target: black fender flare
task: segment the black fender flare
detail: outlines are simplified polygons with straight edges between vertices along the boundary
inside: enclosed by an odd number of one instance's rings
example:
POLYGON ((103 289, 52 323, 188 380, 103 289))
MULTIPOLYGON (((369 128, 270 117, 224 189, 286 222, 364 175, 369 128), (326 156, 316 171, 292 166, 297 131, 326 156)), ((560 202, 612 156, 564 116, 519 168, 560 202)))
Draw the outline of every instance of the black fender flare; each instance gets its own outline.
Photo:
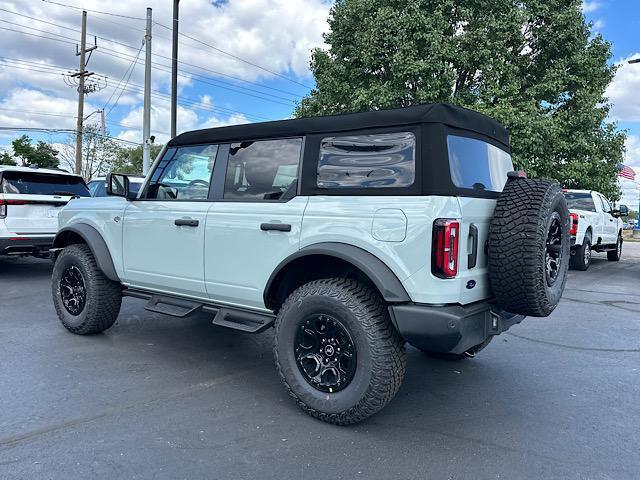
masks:
POLYGON ((348 244, 336 242, 322 242, 305 247, 287 257, 278 265, 269 278, 265 287, 263 295, 264 303, 268 306, 270 293, 278 276, 291 262, 306 256, 317 255, 331 256, 348 262, 363 272, 377 288, 386 302, 393 303, 411 302, 411 300, 406 290, 394 272, 381 260, 371 253, 361 248, 348 244))
POLYGON ((56 235, 53 242, 53 248, 62 248, 66 246, 65 239, 70 233, 80 236, 89 247, 93 254, 99 268, 111 281, 121 282, 115 269, 113 261, 106 243, 101 234, 91 225, 83 223, 78 223, 61 229, 56 235))

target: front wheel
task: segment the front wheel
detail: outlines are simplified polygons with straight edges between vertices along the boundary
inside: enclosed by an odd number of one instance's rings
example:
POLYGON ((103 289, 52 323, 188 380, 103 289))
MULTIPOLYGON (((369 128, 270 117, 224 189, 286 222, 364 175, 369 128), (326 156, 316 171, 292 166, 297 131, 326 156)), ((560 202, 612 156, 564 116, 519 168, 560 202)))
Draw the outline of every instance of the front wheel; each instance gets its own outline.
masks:
POLYGON ((83 244, 74 244, 65 248, 58 256, 55 263, 52 276, 52 291, 54 305, 59 318, 64 327, 71 332, 80 335, 86 335, 99 333, 111 327, 115 322, 120 310, 122 297, 120 284, 108 279, 98 267, 95 259, 89 247, 83 244))
POLYGON ((404 343, 391 323, 386 305, 377 292, 368 286, 351 279, 334 278, 313 281, 298 288, 286 300, 276 317, 274 351, 276 365, 285 388, 305 412, 325 422, 341 425, 351 424, 364 420, 380 410, 393 399, 399 388, 403 378, 406 364, 404 343))
POLYGON ((607 257, 609 261, 619 261, 621 258, 622 252, 622 248, 623 240, 621 235, 618 235, 616 246, 615 250, 609 251, 607 253, 607 257))

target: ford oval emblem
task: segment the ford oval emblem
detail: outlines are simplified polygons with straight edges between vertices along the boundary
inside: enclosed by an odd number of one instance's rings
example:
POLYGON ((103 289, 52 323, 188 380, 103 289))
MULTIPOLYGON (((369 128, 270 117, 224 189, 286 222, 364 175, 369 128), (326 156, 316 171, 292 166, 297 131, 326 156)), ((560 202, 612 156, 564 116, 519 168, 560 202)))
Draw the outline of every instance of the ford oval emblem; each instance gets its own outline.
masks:
POLYGON ((466 288, 469 289, 473 289, 476 285, 476 281, 474 280, 469 280, 466 284, 466 288))

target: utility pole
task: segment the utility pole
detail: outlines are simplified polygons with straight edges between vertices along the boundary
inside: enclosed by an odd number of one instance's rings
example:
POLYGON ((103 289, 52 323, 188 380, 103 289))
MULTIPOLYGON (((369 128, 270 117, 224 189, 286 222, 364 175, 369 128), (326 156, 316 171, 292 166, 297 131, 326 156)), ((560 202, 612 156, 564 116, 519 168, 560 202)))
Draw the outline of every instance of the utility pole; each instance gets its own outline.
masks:
POLYGON ((85 78, 94 74, 86 71, 86 54, 97 48, 96 44, 88 49, 86 47, 86 36, 87 12, 83 10, 82 17, 81 40, 80 51, 75 54, 80 57, 79 72, 72 74, 71 77, 78 77, 78 106, 77 115, 76 138, 75 165, 75 170, 77 174, 82 174, 82 146, 83 124, 84 97, 85 93, 85 78))
POLYGON ((143 119, 143 175, 146 175, 149 169, 150 163, 150 111, 151 107, 150 103, 151 99, 151 59, 152 51, 151 47, 152 31, 152 9, 147 7, 146 16, 145 44, 146 48, 145 65, 144 90, 143 119))
POLYGON ((179 0, 174 0, 173 5, 172 43, 172 60, 171 83, 171 137, 176 137, 177 113, 177 72, 178 64, 177 66, 178 50, 178 26, 179 4, 179 0))

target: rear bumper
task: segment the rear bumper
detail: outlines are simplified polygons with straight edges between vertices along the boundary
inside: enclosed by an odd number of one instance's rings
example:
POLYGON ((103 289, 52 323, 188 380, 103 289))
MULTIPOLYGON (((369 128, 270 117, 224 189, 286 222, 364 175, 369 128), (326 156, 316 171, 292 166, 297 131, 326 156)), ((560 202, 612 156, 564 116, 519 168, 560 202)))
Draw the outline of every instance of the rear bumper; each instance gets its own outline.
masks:
POLYGON ((435 306, 416 304, 403 304, 391 305, 389 308, 393 323, 403 338, 412 345, 418 348, 436 352, 460 354, 481 343, 490 336, 498 335, 507 330, 513 325, 521 322, 525 317, 500 310, 488 302, 479 302, 466 306, 455 305, 435 306))
POLYGON ((38 236, 22 236, 0 237, 0 255, 46 255, 52 246, 55 235, 40 235, 38 236))

